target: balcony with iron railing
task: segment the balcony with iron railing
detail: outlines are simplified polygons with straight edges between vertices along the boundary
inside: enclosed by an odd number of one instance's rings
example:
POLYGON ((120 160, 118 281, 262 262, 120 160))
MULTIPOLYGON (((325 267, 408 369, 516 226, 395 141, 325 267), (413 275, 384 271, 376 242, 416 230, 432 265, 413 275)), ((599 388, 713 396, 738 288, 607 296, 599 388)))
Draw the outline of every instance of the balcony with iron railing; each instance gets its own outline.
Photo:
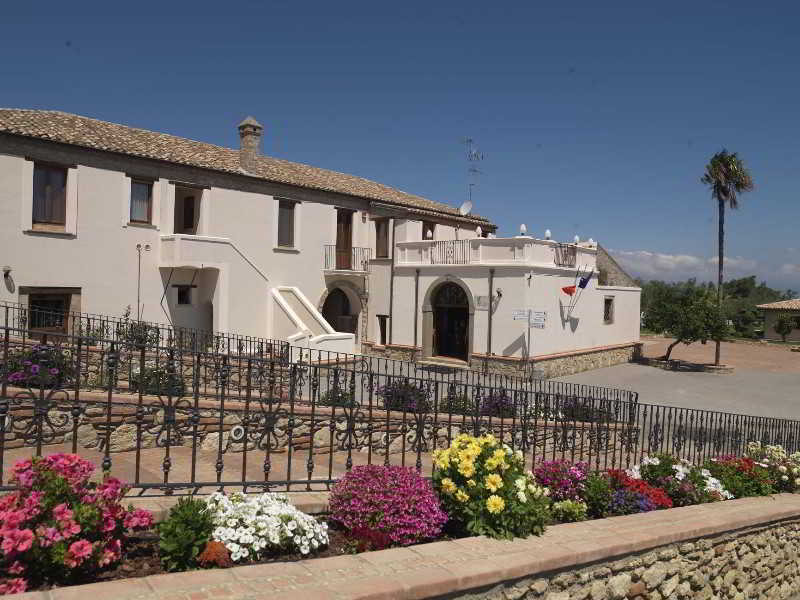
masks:
POLYGON ((351 272, 361 274, 368 274, 370 270, 370 261, 372 257, 372 252, 371 248, 358 247, 344 248, 339 248, 335 245, 324 245, 324 269, 327 271, 340 271, 351 272))
POLYGON ((434 240, 398 242, 398 265, 504 265, 533 266, 555 268, 575 268, 577 264, 594 267, 596 260, 596 245, 592 243, 561 243, 550 240, 542 240, 524 236, 518 236, 507 238, 475 238, 463 240, 434 240))

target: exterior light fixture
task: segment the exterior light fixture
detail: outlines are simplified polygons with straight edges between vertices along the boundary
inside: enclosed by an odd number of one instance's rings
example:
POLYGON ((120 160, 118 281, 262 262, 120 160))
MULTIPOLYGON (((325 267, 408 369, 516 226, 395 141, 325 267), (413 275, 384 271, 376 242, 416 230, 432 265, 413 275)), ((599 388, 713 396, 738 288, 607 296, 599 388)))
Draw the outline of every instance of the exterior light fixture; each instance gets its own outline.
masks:
POLYGON ((7 265, 2 267, 3 275, 4 279, 8 279, 10 276, 12 269, 10 266, 7 265))
POLYGON ((544 235, 544 236, 546 240, 550 240, 552 236, 551 233, 552 232, 548 229, 546 229, 544 235))
POLYGON ((527 227, 524 223, 520 225, 520 234, 521 236, 525 236, 527 233, 527 227))
POLYGON ((577 235, 575 235, 574 238, 574 243, 577 244, 580 242, 580 237, 577 235))

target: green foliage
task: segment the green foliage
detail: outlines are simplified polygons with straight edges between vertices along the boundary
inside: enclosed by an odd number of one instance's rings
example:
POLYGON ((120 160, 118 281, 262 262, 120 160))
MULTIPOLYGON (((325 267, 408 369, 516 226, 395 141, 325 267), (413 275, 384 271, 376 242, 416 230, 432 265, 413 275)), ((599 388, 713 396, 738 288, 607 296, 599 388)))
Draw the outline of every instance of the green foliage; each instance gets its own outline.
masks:
POLYGON ((612 489, 608 478, 596 473, 591 473, 587 478, 584 491, 584 497, 587 507, 587 514, 593 518, 604 518, 608 516, 609 512, 609 508, 612 498, 612 489))
POLYGON ((750 458, 729 456, 706 461, 704 466, 715 478, 719 479, 723 486, 727 490, 736 498, 770 495, 775 492, 772 482, 772 478, 769 470, 757 464, 750 458))
POLYGON ((178 503, 172 507, 166 520, 158 524, 160 557, 165 569, 169 571, 182 571, 197 567, 196 558, 203 550, 210 539, 214 527, 213 516, 203 501, 192 498, 181 498, 178 503))
POLYGON ((711 188, 712 198, 732 209, 738 208, 738 195, 743 192, 750 191, 754 188, 752 176, 736 153, 730 153, 724 149, 714 155, 706 166, 705 173, 700 180, 711 188))
POLYGON ((668 359, 673 348, 679 343, 690 344, 697 341, 722 340, 727 336, 727 325, 717 309, 714 295, 705 287, 692 284, 680 288, 672 286, 662 286, 649 300, 648 310, 645 314, 644 325, 652 331, 666 334, 676 340, 669 347, 665 358, 668 359))
POLYGON ((793 315, 783 313, 778 316, 774 328, 775 332, 782 336, 782 342, 786 342, 786 338, 794 329, 795 324, 793 315))
POLYGON ((143 371, 131 373, 130 380, 130 386, 132 391, 137 391, 141 388, 142 392, 145 394, 176 397, 185 395, 185 384, 179 373, 170 373, 163 367, 145 367, 143 371))
POLYGON ((317 403, 317 404, 321 406, 342 407, 351 408, 357 405, 357 402, 355 401, 351 392, 337 388, 333 388, 321 394, 317 403))
POLYGON ((551 508, 551 512, 555 520, 562 523, 582 521, 587 519, 588 507, 586 503, 574 500, 564 500, 559 502, 555 502, 551 508))
MULTIPOLYGON (((756 306, 762 304, 791 299, 798 294, 792 290, 779 290, 771 288, 763 282, 757 284, 755 275, 727 281, 723 285, 723 302, 722 309, 725 319, 731 323, 734 336, 754 339, 762 336, 764 325, 763 312, 756 306)), ((650 314, 654 306, 662 302, 662 295, 677 295, 692 287, 704 288, 711 295, 716 295, 716 285, 709 283, 698 283, 693 279, 683 282, 669 283, 661 281, 637 281, 642 289, 641 306, 645 316, 644 328, 650 330, 650 314)), ((652 330, 658 334, 662 331, 652 330)))

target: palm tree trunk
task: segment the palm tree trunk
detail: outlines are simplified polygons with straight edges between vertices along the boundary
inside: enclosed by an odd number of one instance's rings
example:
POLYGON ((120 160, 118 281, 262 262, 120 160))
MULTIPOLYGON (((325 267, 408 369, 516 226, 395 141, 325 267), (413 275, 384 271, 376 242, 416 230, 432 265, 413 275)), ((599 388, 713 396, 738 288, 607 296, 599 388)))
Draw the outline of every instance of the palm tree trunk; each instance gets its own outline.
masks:
MULTIPOLYGON (((721 317, 722 314, 722 302, 723 280, 724 256, 724 230, 725 204, 723 199, 719 199, 718 203, 719 209, 718 253, 718 279, 717 296, 718 312, 721 317)), ((715 340, 715 365, 719 366, 720 362, 721 344, 720 340, 715 340)))

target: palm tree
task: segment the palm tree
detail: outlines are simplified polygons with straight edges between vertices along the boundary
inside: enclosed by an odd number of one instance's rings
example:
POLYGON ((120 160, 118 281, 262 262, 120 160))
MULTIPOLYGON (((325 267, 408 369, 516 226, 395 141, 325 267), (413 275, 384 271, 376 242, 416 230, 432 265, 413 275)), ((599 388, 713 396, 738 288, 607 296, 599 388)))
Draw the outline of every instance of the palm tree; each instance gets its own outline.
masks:
MULTIPOLYGON (((722 297, 724 254, 724 222, 726 205, 733 209, 737 209, 739 204, 738 199, 739 194, 753 189, 754 185, 750 174, 736 154, 724 149, 714 155, 706 166, 705 173, 701 179, 702 182, 710 186, 712 199, 717 200, 719 211, 718 247, 718 274, 717 297, 718 310, 722 313, 722 297)), ((716 339, 715 360, 715 365, 720 365, 720 341, 716 339)))

